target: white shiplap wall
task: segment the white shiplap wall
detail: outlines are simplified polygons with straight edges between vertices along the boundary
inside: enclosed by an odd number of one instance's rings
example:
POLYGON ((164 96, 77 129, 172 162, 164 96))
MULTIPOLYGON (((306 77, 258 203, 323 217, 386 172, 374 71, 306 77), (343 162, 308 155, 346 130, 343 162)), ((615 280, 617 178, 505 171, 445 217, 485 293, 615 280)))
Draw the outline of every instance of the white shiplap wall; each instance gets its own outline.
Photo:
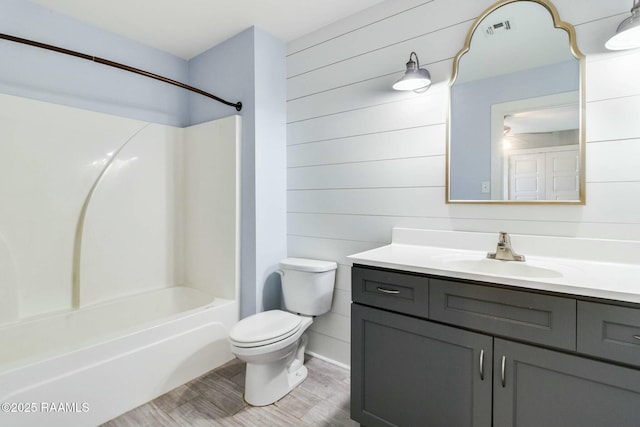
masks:
POLYGON ((512 233, 640 240, 640 116, 640 81, 635 77, 640 67, 640 52, 607 53, 601 45, 630 10, 631 0, 554 0, 562 19, 575 25, 580 49, 587 55, 586 97, 587 101, 587 206, 502 206, 445 204, 445 156, 448 85, 453 60, 475 18, 494 2, 490 0, 391 0, 290 43, 287 57, 288 256, 336 260, 340 264, 332 312, 317 319, 312 327, 309 351, 347 365, 350 361, 350 273, 346 255, 389 243, 393 226, 495 232, 505 229, 512 233), (422 64, 431 71, 435 84, 424 94, 394 92, 389 87, 401 75, 411 50, 417 51, 422 64))

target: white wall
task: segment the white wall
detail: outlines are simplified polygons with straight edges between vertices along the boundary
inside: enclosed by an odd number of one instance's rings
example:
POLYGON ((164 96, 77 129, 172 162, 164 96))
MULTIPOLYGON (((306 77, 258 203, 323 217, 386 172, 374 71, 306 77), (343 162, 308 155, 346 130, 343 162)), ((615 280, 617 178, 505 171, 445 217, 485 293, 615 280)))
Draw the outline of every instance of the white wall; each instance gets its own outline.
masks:
POLYGON ((490 0, 393 0, 384 3, 290 43, 287 56, 288 255, 336 260, 340 264, 332 312, 316 320, 312 326, 310 351, 349 365, 349 334, 350 272, 345 255, 389 243, 393 226, 495 232, 504 229, 513 233, 640 240, 640 170, 635 165, 640 154, 640 82, 635 76, 640 65, 640 52, 607 53, 602 45, 631 8, 631 1, 623 0, 554 1, 562 19, 575 25, 580 49, 587 55, 586 97, 587 155, 586 206, 502 206, 445 204, 445 161, 447 94, 452 62, 475 18, 494 2, 490 0), (411 51, 416 50, 422 65, 430 69, 435 84, 424 94, 393 92, 390 85, 401 76, 411 51))

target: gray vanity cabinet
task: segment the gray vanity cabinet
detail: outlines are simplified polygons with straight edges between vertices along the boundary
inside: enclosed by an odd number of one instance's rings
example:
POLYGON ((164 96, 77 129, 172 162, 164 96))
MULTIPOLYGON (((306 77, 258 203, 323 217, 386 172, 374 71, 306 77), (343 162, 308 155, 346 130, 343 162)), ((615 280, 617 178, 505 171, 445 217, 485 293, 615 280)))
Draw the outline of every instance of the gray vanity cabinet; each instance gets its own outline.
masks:
POLYGON ((351 416, 366 427, 387 426, 468 426, 491 427, 492 349, 492 337, 442 325, 415 318, 357 304, 352 304, 352 313, 352 377, 351 416))
POLYGON ((429 278, 419 275, 353 266, 352 271, 352 298, 357 304, 352 304, 351 322, 352 336, 351 367, 352 376, 351 417, 367 427, 409 426, 466 426, 491 427, 492 352, 493 338, 489 336, 427 321, 429 305, 429 278))
POLYGON ((351 417, 364 426, 439 427, 443 426, 506 427, 569 427, 640 426, 640 308, 610 303, 583 301, 576 297, 511 289, 451 279, 355 265, 352 269, 351 417))
POLYGON ((496 338, 494 342, 494 364, 493 405, 494 427, 604 427, 608 426, 623 427, 640 427, 640 370, 615 365, 578 356, 496 338))

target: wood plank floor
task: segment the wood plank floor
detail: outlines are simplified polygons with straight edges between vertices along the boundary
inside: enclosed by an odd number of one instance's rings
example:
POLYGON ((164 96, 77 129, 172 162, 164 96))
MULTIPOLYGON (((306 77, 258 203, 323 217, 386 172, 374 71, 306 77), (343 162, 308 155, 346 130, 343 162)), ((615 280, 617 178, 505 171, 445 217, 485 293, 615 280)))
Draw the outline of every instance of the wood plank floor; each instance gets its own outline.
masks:
POLYGON ((237 427, 355 427, 360 425, 349 418, 350 379, 348 371, 319 359, 307 356, 306 365, 310 374, 304 382, 281 400, 267 407, 251 407, 243 400, 245 364, 236 359, 146 404, 132 410, 102 425, 101 427, 208 427, 212 426, 237 427))

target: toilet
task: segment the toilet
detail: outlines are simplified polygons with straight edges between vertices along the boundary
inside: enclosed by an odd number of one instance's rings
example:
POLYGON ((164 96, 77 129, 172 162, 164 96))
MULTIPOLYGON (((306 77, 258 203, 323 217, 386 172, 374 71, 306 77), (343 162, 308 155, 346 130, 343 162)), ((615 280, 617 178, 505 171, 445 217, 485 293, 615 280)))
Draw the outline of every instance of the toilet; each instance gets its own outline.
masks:
POLYGON ((304 365, 304 354, 308 339, 304 333, 313 321, 313 317, 327 312, 331 309, 337 264, 333 262, 298 258, 288 258, 280 262, 280 273, 282 280, 282 289, 286 310, 271 310, 255 314, 243 319, 230 329, 229 336, 231 350, 239 360, 246 361, 245 400, 253 406, 262 406, 269 405, 282 398, 303 381, 307 376, 307 369, 304 365))

